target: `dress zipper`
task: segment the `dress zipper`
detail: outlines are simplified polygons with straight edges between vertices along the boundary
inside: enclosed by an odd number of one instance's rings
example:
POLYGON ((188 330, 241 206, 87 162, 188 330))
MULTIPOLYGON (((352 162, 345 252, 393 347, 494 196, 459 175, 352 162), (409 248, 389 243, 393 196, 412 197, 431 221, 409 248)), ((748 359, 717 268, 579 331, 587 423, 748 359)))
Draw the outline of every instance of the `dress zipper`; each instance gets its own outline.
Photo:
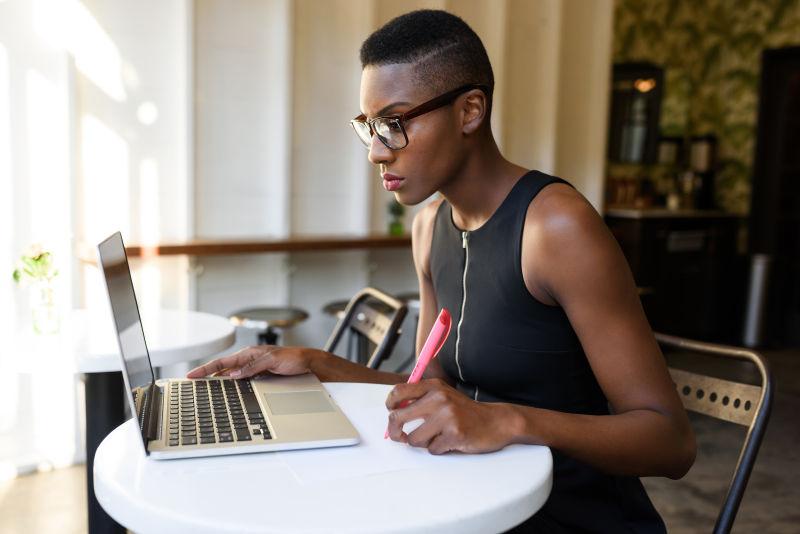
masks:
POLYGON ((462 300, 461 311, 457 328, 457 334, 455 346, 455 360, 461 382, 465 382, 459 360, 459 356, 460 334, 462 325, 464 318, 464 314, 467 295, 467 290, 466 283, 469 260, 469 254, 468 239, 469 233, 466 231, 462 231, 462 247, 465 251, 465 261, 462 282, 462 300))

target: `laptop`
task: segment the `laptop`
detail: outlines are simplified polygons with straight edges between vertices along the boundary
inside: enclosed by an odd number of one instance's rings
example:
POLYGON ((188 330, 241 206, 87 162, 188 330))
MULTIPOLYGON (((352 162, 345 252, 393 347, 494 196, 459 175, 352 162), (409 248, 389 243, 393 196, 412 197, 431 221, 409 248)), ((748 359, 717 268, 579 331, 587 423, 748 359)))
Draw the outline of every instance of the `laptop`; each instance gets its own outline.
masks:
POLYGON ((121 234, 116 232, 98 245, 99 262, 103 272, 117 334, 126 394, 131 411, 135 415, 146 455, 154 459, 170 459, 350 445, 360 442, 358 432, 313 374, 286 376, 269 375, 237 380, 225 377, 212 377, 197 379, 155 379, 144 334, 127 258, 121 234))

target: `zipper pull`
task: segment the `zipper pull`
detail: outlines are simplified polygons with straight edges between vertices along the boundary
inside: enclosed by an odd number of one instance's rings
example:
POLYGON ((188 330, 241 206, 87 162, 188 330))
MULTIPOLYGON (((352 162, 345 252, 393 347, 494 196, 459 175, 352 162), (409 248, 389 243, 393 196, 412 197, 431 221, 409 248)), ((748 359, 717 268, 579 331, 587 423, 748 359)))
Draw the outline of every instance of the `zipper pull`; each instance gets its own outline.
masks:
POLYGON ((462 248, 466 249, 467 248, 468 232, 466 231, 462 231, 462 248))

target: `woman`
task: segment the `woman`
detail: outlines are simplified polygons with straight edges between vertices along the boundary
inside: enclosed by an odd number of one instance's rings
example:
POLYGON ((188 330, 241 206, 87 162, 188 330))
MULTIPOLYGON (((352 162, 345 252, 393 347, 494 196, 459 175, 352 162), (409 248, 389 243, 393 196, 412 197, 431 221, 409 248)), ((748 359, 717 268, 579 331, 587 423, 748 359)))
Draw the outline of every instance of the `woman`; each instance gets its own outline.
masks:
POLYGON ((695 439, 641 306, 628 266, 613 238, 592 206, 565 181, 509 163, 499 152, 489 125, 494 82, 491 65, 479 37, 460 19, 446 12, 423 10, 397 17, 371 35, 362 46, 361 114, 351 123, 369 151, 369 160, 380 168, 383 184, 403 204, 414 205, 439 192, 443 198, 427 205, 413 220, 412 244, 421 300, 417 345, 418 351, 441 306, 453 314, 454 332, 419 384, 404 384, 408 376, 372 370, 315 349, 259 346, 211 362, 188 373, 197 378, 222 370, 235 379, 260 373, 291 374, 314 372, 322 381, 354 381, 396 384, 387 399, 390 438, 438 454, 449 452, 478 453, 498 450, 511 443, 547 444, 554 454, 554 485, 549 500, 537 514, 514 530, 521 532, 665 532, 637 476, 683 477, 694 461, 695 439), (403 432, 403 423, 420 418, 425 422, 408 435, 403 432))

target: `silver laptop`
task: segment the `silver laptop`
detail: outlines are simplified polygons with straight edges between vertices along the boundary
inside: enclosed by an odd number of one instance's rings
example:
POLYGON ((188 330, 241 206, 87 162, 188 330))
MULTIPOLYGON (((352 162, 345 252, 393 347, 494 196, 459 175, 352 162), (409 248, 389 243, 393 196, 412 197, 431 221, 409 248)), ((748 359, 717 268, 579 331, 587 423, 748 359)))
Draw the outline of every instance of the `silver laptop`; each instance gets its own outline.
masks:
POLYGON ((268 451, 352 445, 360 442, 358 433, 315 376, 310 374, 287 377, 267 376, 238 380, 228 378, 168 379, 155 380, 142 326, 121 233, 117 232, 98 245, 99 260, 105 280, 118 337, 122 368, 128 402, 137 420, 146 454, 155 459, 165 459, 234 454, 268 451))

